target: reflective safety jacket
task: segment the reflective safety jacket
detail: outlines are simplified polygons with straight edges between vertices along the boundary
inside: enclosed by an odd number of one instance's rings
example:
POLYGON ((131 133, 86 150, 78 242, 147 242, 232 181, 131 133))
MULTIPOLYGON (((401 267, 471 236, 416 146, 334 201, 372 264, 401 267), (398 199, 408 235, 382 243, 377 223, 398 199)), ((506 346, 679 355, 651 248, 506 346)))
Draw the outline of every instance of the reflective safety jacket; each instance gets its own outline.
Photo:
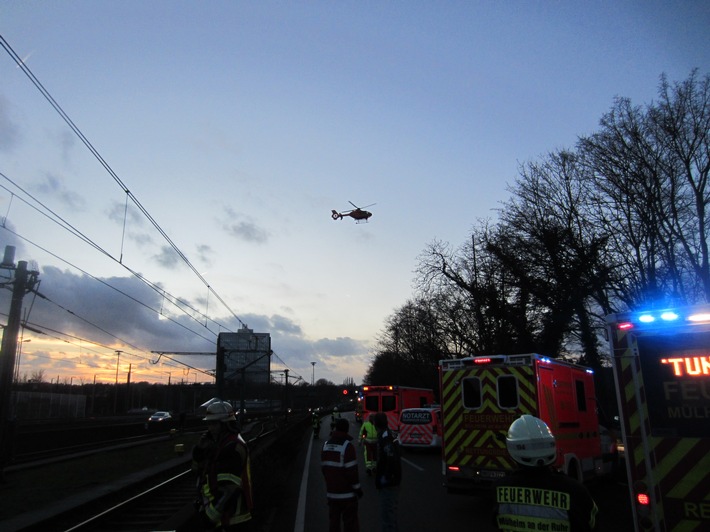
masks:
POLYGON ((509 532, 520 532, 532 530, 542 530, 566 532, 588 532, 596 529, 596 516, 598 509, 595 502, 583 484, 567 476, 546 467, 524 468, 517 470, 506 478, 495 484, 495 519, 499 530, 509 532))
POLYGON ((199 479, 199 488, 201 499, 200 509, 215 528, 225 527, 245 522, 251 519, 251 512, 253 505, 250 468, 249 451, 244 439, 238 433, 226 433, 219 440, 208 457, 199 479))
POLYGON ((326 482, 326 495, 329 500, 344 500, 357 498, 357 493, 361 488, 359 481, 358 462, 355 447, 352 442, 352 437, 345 432, 335 431, 325 443, 321 455, 321 468, 326 482))
POLYGON ((362 424, 362 427, 360 433, 361 438, 365 440, 366 442, 376 444, 377 440, 377 431, 373 423, 368 420, 362 424))

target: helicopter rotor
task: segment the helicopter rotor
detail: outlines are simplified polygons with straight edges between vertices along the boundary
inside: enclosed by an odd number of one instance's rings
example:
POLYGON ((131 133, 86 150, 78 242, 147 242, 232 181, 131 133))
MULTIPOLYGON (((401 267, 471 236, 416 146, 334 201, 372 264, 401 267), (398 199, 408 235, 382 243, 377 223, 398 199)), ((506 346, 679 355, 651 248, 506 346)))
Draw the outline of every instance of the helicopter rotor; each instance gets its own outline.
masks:
POLYGON ((371 204, 364 207, 359 207, 350 201, 347 201, 356 209, 363 210, 372 206, 376 205, 376 203, 371 204))

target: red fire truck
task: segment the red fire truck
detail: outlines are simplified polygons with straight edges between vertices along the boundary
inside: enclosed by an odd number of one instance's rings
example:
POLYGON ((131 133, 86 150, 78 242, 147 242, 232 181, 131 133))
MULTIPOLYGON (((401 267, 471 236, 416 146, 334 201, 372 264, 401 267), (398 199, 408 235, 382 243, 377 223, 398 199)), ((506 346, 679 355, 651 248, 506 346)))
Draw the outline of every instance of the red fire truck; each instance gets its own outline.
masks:
POLYGON ((619 407, 631 501, 636 531, 710 531, 710 304, 661 311, 620 313, 608 316, 607 321, 619 407))
POLYGON ((516 467, 506 448, 505 438, 509 425, 522 414, 529 414, 539 417, 547 423, 557 440, 557 459, 554 466, 568 475, 581 480, 612 473, 617 456, 615 444, 602 439, 597 412, 597 404, 592 371, 584 367, 535 354, 481 356, 441 361, 439 367, 442 399, 443 439, 442 455, 446 489, 450 493, 478 493, 486 491, 494 481, 504 476, 516 467))
POLYGON ((408 408, 416 408, 435 403, 434 393, 432 389, 419 388, 393 385, 382 385, 380 386, 363 386, 361 402, 362 406, 361 412, 362 420, 367 420, 372 413, 383 412, 387 414, 389 427, 395 431, 399 424, 399 418, 402 410, 408 408))

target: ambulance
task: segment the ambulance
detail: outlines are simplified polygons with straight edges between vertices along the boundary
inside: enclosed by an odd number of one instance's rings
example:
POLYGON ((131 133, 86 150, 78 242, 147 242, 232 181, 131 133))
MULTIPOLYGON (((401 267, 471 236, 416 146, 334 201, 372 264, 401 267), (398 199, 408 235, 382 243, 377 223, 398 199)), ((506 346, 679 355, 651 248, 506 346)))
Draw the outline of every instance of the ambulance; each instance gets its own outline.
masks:
POLYGON ((430 389, 393 385, 384 385, 370 386, 362 386, 362 417, 363 421, 368 419, 370 415, 379 412, 383 412, 388 416, 388 427, 395 432, 399 424, 400 415, 403 409, 419 407, 435 403, 434 391, 430 389))
POLYGON ((400 415, 398 430, 397 428, 399 442, 402 447, 427 449, 428 448, 440 448, 442 443, 441 432, 441 408, 437 405, 428 405, 421 408, 413 408, 403 409, 400 415))
POLYGON ((637 532, 710 531, 710 304, 652 311, 619 313, 606 316, 619 407, 627 475, 635 528, 637 532))
POLYGON ((506 434, 511 423, 523 414, 531 414, 546 422, 557 440, 557 457, 553 467, 576 479, 585 480, 612 473, 618 456, 615 443, 603 449, 592 370, 585 367, 535 354, 482 356, 442 360, 439 366, 443 431, 442 466, 447 493, 484 494, 494 482, 503 477, 517 467, 506 449, 506 434))

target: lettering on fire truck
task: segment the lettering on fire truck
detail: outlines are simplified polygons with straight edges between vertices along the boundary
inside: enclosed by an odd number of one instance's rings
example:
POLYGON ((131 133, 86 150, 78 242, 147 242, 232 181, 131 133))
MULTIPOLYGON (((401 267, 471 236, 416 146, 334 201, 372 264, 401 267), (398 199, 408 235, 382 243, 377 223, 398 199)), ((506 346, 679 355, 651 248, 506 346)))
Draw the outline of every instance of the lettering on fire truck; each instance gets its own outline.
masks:
POLYGON ((710 520, 710 502, 694 502, 684 501, 684 514, 686 518, 693 519, 706 520, 710 520))
POLYGON ((619 396, 619 405, 627 462, 627 472, 635 530, 639 532, 650 530, 665 532, 710 530, 710 406, 710 305, 696 305, 684 308, 623 313, 607 316, 613 368, 619 396))
POLYGON ((676 376, 699 376, 706 376, 710 375, 710 357, 706 356, 699 357, 681 357, 661 359, 661 364, 671 364, 673 367, 673 374, 676 376))
POLYGON ((516 414, 507 414, 503 413, 499 414, 477 414, 467 413, 463 415, 463 427, 468 430, 502 430, 506 431, 510 425, 516 418, 516 414))

